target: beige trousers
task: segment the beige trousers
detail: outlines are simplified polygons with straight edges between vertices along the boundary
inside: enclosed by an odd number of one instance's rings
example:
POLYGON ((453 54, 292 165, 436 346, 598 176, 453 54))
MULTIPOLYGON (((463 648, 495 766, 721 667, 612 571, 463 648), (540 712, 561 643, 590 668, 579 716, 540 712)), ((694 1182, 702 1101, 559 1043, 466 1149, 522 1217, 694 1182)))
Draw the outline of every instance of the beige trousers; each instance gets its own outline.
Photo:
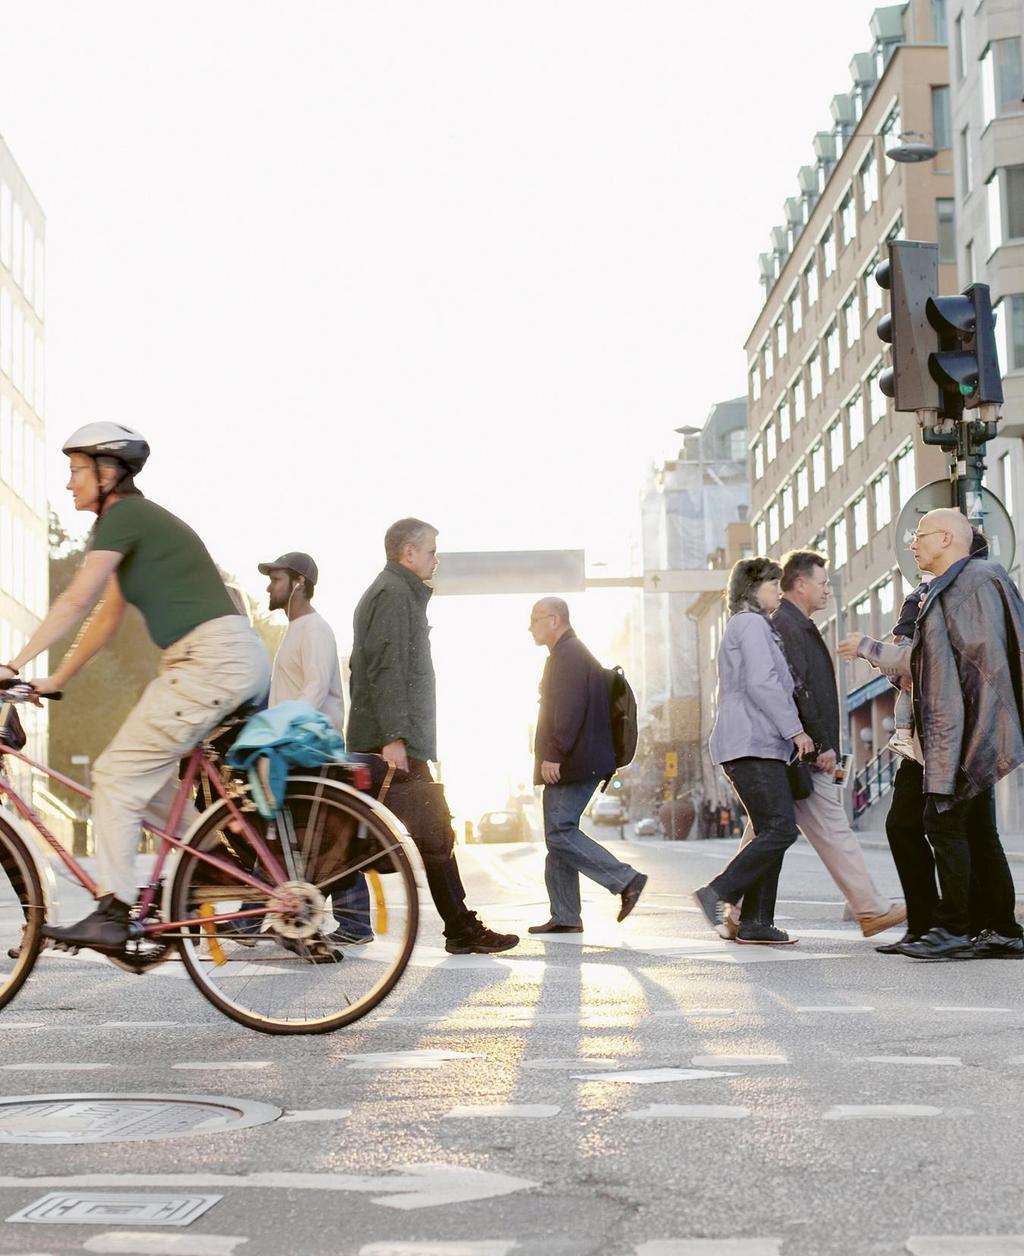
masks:
MULTIPOLYGON (((101 892, 111 891, 125 903, 134 903, 139 889, 134 867, 143 816, 162 826, 166 821, 178 787, 179 761, 233 710, 247 701, 264 696, 270 683, 270 663, 265 647, 244 616, 220 617, 202 624, 162 652, 159 674, 150 682, 136 706, 94 765, 95 795, 92 812, 96 837, 98 877, 101 892)), ((184 833, 198 815, 194 807, 188 803, 178 832, 184 833)))
MULTIPOLYGON (((852 830, 843 803, 840 787, 833 782, 828 774, 813 771, 812 776, 813 792, 807 799, 793 801, 797 825, 817 853, 856 917, 862 919, 887 912, 892 905, 880 897, 867 869, 861 845, 852 830)), ((748 819, 743 832, 740 848, 753 840, 753 829, 748 819)))

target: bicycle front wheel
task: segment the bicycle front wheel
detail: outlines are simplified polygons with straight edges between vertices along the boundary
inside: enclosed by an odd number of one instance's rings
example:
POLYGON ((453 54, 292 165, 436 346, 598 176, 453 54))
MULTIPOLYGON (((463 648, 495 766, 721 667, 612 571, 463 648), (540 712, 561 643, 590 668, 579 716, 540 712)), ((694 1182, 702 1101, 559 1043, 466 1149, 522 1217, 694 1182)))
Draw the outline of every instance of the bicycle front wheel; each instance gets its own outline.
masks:
POLYGON ((6 820, 0 818, 0 1009, 11 1001, 21 988, 35 964, 41 946, 41 931, 45 914, 42 888, 36 866, 22 838, 6 820))
POLYGON ((188 853, 198 849, 260 879, 270 879, 250 842, 236 831, 226 803, 217 803, 205 814, 181 855, 171 891, 172 920, 199 920, 183 927, 178 941, 183 963, 202 994, 225 1014, 247 1027, 271 1034, 330 1033, 364 1016, 390 992, 406 967, 415 942, 418 920, 416 880, 399 827, 362 795, 347 787, 319 778, 292 778, 273 822, 247 812, 245 818, 279 861, 305 911, 287 914, 275 909, 272 891, 259 892, 188 853), (243 911, 251 914, 235 920, 209 919, 243 911), (347 939, 373 932, 368 942, 347 939))

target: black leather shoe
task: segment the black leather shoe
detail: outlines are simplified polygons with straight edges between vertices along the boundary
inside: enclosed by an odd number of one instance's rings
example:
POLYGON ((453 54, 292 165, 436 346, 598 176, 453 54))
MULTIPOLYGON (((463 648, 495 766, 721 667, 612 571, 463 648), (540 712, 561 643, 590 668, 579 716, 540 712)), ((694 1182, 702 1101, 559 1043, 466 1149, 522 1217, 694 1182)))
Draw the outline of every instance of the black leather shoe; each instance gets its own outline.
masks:
POLYGON ((528 927, 528 933, 533 934, 566 933, 582 933, 584 928, 582 924, 575 925, 562 924, 550 919, 543 924, 528 927))
POLYGON ((66 946, 85 947, 103 952, 120 951, 130 937, 130 907, 110 893, 99 899, 96 910, 79 922, 68 926, 58 926, 44 925, 41 931, 44 937, 66 946))
POLYGON ((975 957, 974 947, 970 938, 965 935, 954 935, 941 926, 936 926, 916 942, 901 945, 898 953, 915 959, 954 960, 971 959, 975 957))
POLYGON ((624 921, 634 908, 647 883, 648 877, 644 874, 638 873, 621 893, 621 907, 617 917, 618 922, 624 921))
POLYGON ((879 945, 874 948, 878 953, 887 954, 901 954, 903 945, 920 941, 922 935, 918 935, 907 931, 900 940, 886 944, 879 945))
POLYGON ((973 949, 974 958, 983 959, 1024 959, 1024 938, 1018 935, 1008 937, 991 930, 982 930, 974 940, 973 949))

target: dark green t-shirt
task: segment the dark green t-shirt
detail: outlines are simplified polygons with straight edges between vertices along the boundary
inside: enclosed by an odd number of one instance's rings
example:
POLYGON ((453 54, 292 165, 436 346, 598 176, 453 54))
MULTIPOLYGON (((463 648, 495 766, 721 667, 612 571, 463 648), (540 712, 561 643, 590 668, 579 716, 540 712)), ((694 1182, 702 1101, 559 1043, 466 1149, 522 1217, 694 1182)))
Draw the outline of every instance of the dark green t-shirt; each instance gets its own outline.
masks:
POLYGON ((238 613, 203 542, 182 520, 144 497, 132 495, 117 501, 102 514, 93 532, 91 550, 120 552, 124 556, 116 572, 123 597, 141 612, 152 640, 162 649, 174 643, 194 628, 213 619, 238 613))

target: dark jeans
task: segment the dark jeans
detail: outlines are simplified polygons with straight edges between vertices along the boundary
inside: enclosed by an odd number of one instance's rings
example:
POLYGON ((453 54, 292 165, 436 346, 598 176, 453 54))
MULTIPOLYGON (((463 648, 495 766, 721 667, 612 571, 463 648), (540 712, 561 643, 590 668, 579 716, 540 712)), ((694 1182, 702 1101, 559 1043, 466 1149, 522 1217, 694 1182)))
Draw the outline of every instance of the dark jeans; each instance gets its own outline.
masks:
POLYGON ((938 811, 935 795, 926 795, 924 809, 924 827, 933 850, 941 895, 934 922, 957 935, 967 935, 979 927, 992 929, 1003 936, 1020 936, 1022 931, 1015 918, 1015 888, 996 825, 994 791, 989 789, 972 799, 958 803, 948 810, 938 811), (978 918, 972 922, 972 904, 978 918))
POLYGON ((934 854, 925 834, 924 819, 923 767, 915 761, 904 759, 900 764, 895 775, 890 805, 885 822, 886 834, 904 895, 907 909, 907 931, 916 936, 925 935, 935 922, 939 899, 936 882, 934 854))
MULTIPOLYGON (((466 895, 454 853, 448 859, 440 863, 425 864, 426 881, 434 904, 444 924, 444 936, 449 939, 459 937, 475 929, 479 923, 477 915, 466 907, 465 900, 466 895)), ((427 762, 409 757, 409 779, 432 780, 432 775, 427 762)))
POLYGON ((709 883, 719 899, 729 903, 737 903, 742 899, 744 921, 773 924, 778 881, 785 851, 797 840, 798 832, 785 764, 781 760, 754 758, 739 758, 722 765, 749 817, 755 836, 749 844, 737 853, 724 870, 709 883))

